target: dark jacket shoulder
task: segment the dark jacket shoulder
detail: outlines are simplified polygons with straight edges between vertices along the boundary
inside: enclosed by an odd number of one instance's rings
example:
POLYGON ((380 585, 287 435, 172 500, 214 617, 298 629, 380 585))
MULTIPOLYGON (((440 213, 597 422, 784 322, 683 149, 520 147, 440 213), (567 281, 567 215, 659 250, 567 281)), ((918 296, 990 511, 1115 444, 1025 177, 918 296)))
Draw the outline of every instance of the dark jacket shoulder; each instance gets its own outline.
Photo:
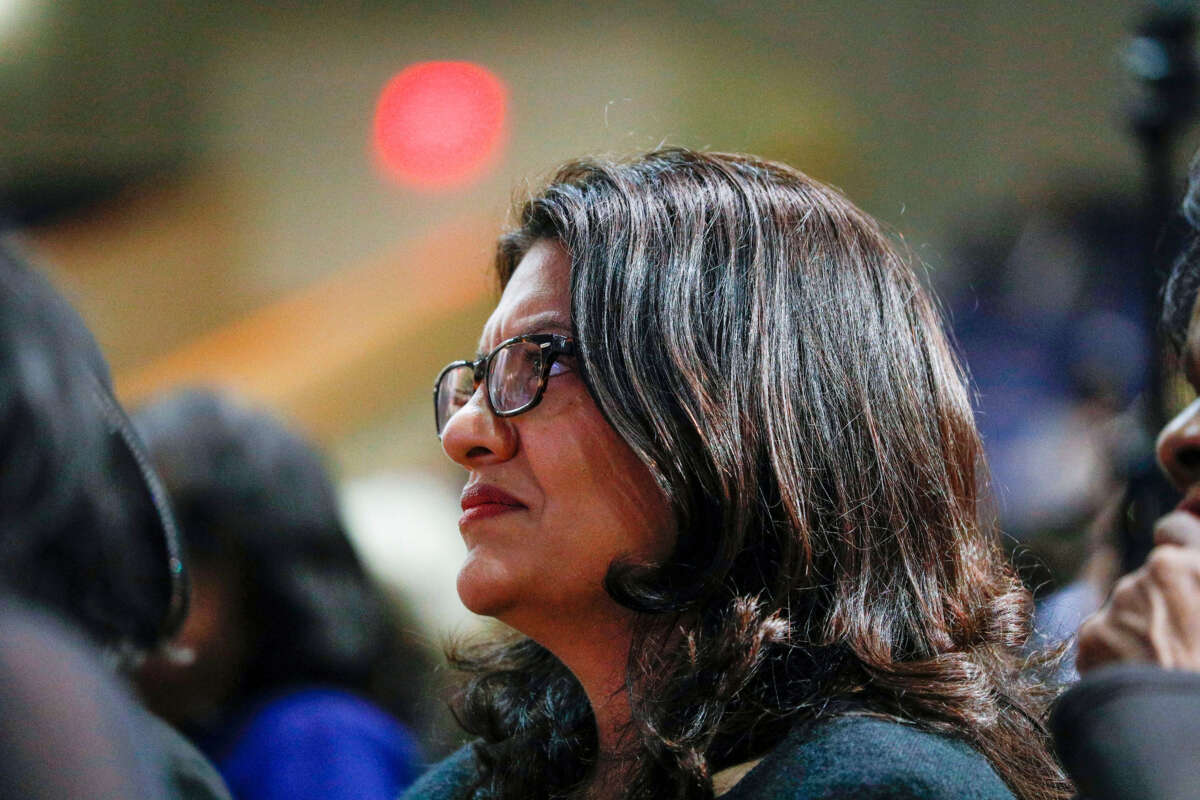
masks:
POLYGON ((400 800, 458 800, 465 797, 467 788, 472 782, 476 773, 476 762, 471 746, 467 745, 433 766, 402 794, 400 800))
POLYGON ((135 712, 145 734, 154 744, 162 755, 165 778, 171 797, 177 800, 230 800, 230 795, 222 778, 216 769, 189 740, 167 723, 141 707, 135 707, 135 712))
MULTIPOLYGON (((882 800, 1014 800, 1011 792, 982 755, 963 742, 892 721, 869 717, 847 715, 818 722, 797 724, 783 741, 724 795, 720 800, 757 800, 774 799, 831 800, 838 798, 882 800)), ((401 800, 460 800, 474 775, 475 763, 470 747, 465 747, 432 768, 403 795, 401 800)))
POLYGON ((727 793, 721 800, 758 800, 766 798, 862 798, 873 800, 941 800, 1013 800, 1013 794, 984 757, 966 743, 898 722, 871 717, 847 715, 816 722, 798 723, 785 739, 727 793))
POLYGON ((1200 673, 1169 670, 1146 664, 1118 664, 1091 671, 1060 697, 1053 710, 1049 723, 1061 761, 1083 797, 1099 800, 1154 798, 1161 800, 1196 797, 1200 781, 1200 673))

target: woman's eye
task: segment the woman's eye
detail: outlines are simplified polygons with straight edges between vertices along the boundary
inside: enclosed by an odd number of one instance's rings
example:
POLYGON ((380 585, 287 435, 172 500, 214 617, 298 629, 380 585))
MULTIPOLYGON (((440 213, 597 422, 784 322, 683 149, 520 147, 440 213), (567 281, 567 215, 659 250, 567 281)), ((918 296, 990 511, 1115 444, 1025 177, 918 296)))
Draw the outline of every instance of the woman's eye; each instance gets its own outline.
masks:
POLYGON ((569 371, 568 366, 563 363, 561 359, 557 359, 551 364, 548 375, 552 377, 569 371))

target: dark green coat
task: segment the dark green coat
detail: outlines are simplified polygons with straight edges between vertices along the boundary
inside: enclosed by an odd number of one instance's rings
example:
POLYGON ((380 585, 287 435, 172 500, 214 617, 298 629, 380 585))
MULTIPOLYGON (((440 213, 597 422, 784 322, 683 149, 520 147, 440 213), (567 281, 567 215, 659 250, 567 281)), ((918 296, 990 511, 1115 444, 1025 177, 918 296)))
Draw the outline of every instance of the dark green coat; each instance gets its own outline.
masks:
MULTIPOLYGON (((843 716, 812 724, 799 725, 724 796, 722 800, 808 799, 859 798, 867 800, 1012 800, 1011 792, 983 756, 964 743, 895 722, 861 716, 843 716)), ((403 796, 403 800, 460 800, 475 768, 469 748, 464 748, 434 767, 403 796)))

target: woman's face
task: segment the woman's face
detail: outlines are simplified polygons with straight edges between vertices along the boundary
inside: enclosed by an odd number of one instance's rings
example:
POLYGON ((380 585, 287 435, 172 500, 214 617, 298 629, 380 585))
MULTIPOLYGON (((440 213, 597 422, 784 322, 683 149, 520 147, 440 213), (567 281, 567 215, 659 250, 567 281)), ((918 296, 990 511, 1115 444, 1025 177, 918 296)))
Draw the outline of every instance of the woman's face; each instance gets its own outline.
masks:
MULTIPOLYGON (((607 423, 588 392, 572 358, 562 358, 562 368, 550 375, 540 404, 521 415, 499 419, 489 409, 482 385, 444 427, 441 443, 448 456, 468 470, 469 478, 463 493, 464 514, 458 523, 469 552, 456 581, 459 595, 470 610, 497 618, 535 638, 559 625, 577 626, 598 614, 612 617, 624 614, 603 590, 602 581, 613 559, 653 560, 665 556, 673 540, 673 521, 664 496, 634 452, 607 423)), ((488 353, 500 342, 518 335, 541 333, 571 334, 570 267, 566 252, 558 243, 542 239, 521 260, 482 333, 479 352, 488 353)))
MULTIPOLYGON (((1185 494, 1178 508, 1193 518, 1200 517, 1200 399, 1196 399, 1165 426, 1158 438, 1157 453, 1160 464, 1176 487, 1185 494)), ((1192 313, 1182 356, 1182 364, 1186 378, 1193 387, 1200 392, 1200 297, 1192 313)))
MULTIPOLYGON (((1200 397, 1181 411, 1166 425, 1158 436, 1158 462, 1174 484, 1184 495, 1175 511, 1159 520, 1153 535, 1158 542, 1190 543, 1200 548, 1200 397)), ((1183 373, 1196 391, 1200 391, 1200 295, 1192 309, 1187 336, 1184 340, 1182 358, 1183 373)))

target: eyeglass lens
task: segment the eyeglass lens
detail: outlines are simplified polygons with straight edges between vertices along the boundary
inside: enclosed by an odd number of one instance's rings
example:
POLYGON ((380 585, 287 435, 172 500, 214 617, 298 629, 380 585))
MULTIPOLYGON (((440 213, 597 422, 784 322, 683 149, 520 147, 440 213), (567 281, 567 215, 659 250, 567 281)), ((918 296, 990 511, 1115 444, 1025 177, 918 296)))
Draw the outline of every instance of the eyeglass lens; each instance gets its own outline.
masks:
POLYGON ((459 365, 446 370, 439 380, 436 396, 437 431, 439 436, 448 419, 468 402, 474 391, 474 369, 469 365, 459 365))
MULTIPOLYGON (((501 414, 517 411, 533 402, 542 380, 542 349, 535 342, 515 342, 502 348, 493 355, 488 373, 488 398, 493 410, 501 414)), ((467 363, 449 369, 442 375, 437 388, 437 428, 439 435, 448 420, 469 401, 475 390, 473 367, 467 363)))
POLYGON ((489 398, 495 411, 502 413, 514 411, 528 405, 536 395, 541 378, 542 351, 540 345, 530 342, 518 342, 503 348, 494 356, 488 378, 489 398))

